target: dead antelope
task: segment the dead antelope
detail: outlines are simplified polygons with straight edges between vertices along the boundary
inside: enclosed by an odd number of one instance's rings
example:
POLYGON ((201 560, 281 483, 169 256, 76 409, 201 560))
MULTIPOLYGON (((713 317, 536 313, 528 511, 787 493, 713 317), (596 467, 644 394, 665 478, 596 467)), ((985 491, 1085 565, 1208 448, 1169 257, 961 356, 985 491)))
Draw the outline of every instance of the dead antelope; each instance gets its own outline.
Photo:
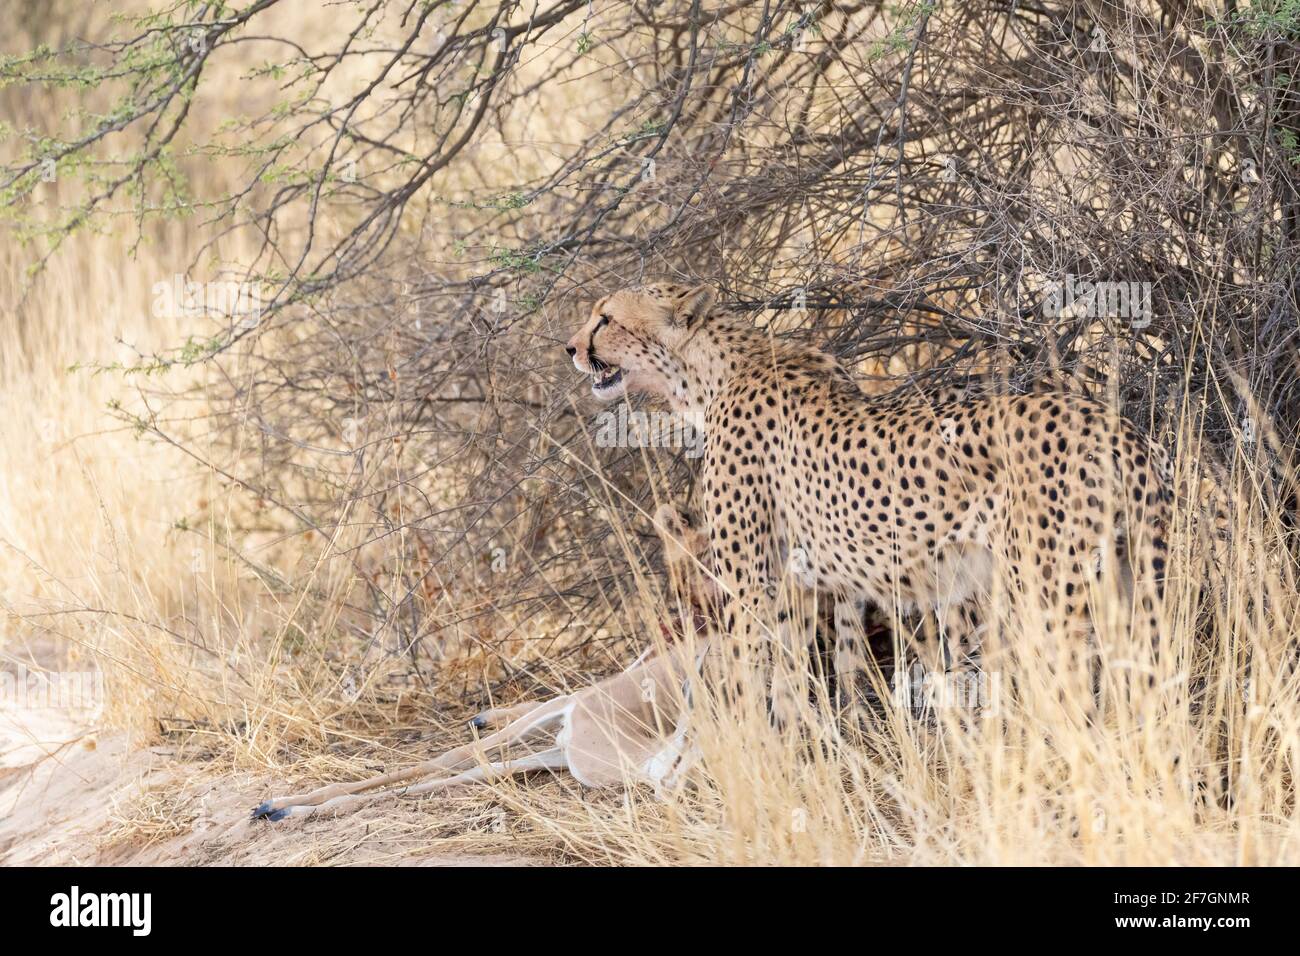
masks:
MULTIPOLYGON (((709 642, 700 639, 692 650, 682 646, 647 652, 624 672, 571 694, 482 713, 470 722, 476 730, 501 729, 415 766, 349 783, 333 783, 307 793, 267 800, 253 811, 253 818, 273 822, 323 811, 351 811, 371 802, 399 796, 418 796, 461 785, 487 782, 534 770, 566 771, 582 785, 595 788, 650 783, 658 794, 676 785, 695 758, 689 739, 689 705, 691 681, 698 673, 709 642), (383 789, 419 780, 403 788, 383 789)), ((703 613, 712 600, 712 592, 696 573, 708 545, 707 538, 678 511, 665 504, 656 512, 655 523, 664 544, 665 560, 678 593, 703 613)))

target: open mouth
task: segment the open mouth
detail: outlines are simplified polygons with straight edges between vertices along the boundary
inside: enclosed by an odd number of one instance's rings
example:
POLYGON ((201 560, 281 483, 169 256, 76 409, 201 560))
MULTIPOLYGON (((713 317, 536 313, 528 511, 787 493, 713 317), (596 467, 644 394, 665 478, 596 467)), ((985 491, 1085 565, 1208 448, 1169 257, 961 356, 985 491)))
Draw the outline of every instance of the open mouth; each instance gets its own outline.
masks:
POLYGON ((597 372, 593 377, 592 391, 597 393, 613 389, 622 381, 623 375, 622 369, 618 367, 610 367, 597 372))

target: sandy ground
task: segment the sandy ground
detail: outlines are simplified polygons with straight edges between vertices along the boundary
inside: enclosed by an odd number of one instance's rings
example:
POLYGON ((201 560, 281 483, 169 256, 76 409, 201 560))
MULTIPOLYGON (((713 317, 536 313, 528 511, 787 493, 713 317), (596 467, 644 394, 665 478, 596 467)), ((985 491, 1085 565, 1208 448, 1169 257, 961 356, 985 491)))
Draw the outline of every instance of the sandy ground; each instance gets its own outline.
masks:
POLYGON ((391 802, 345 817, 310 819, 273 825, 249 820, 249 809, 263 797, 286 791, 285 783, 238 772, 216 773, 200 764, 179 760, 165 748, 129 751, 125 736, 99 736, 60 711, 0 710, 0 865, 376 865, 509 865, 545 862, 511 848, 513 823, 507 811, 482 791, 414 805, 391 802))

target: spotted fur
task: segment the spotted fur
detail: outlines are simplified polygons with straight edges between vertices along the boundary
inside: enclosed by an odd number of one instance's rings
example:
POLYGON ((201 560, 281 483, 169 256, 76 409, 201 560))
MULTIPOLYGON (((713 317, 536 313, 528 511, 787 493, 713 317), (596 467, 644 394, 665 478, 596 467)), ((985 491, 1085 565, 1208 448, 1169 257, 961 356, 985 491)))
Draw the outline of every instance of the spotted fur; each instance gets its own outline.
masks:
MULTIPOLYGON (((812 347, 790 343, 715 305, 711 289, 661 284, 621 290, 600 300, 567 347, 577 369, 593 376, 593 394, 607 401, 635 392, 656 396, 704 428, 705 439, 700 507, 727 607, 723 624, 740 647, 753 646, 766 633, 778 634, 776 657, 785 656, 808 636, 812 617, 790 596, 812 588, 848 603, 863 601, 931 616, 950 654, 973 656, 996 567, 1006 567, 1017 595, 1041 612, 1044 632, 1071 641, 1088 631, 1088 581, 1113 568, 1134 596, 1143 625, 1154 633, 1167 552, 1170 470, 1166 456, 1113 410, 1084 396, 1061 394, 935 398, 909 392, 869 398, 837 359, 812 347)), ((774 678, 774 708, 792 709, 792 695, 774 678)), ((861 648, 843 647, 845 665, 861 665, 861 648)))

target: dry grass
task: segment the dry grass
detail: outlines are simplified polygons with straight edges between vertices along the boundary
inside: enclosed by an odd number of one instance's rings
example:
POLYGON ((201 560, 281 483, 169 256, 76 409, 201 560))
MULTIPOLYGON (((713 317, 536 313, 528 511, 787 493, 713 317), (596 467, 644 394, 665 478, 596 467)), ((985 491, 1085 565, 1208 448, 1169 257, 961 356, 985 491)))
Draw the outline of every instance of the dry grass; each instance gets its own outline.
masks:
MULTIPOLYGON (((937 708, 933 720, 921 721, 889 699, 884 719, 861 730, 846 730, 824 692, 815 692, 809 741, 771 730, 763 708, 697 700, 704 770, 687 790, 665 804, 562 801, 548 793, 528 802, 528 812, 582 859, 624 863, 1003 865, 1281 865, 1300 859, 1293 780, 1300 752, 1300 693, 1294 623, 1300 609, 1291 559, 1282 545, 1290 534, 1277 511, 1249 506, 1249 467, 1242 463, 1230 541, 1208 541, 1201 507, 1185 502, 1174 541, 1175 560, 1159 653, 1148 653, 1129 634, 1127 603, 1101 589, 1091 597, 1100 625, 1100 713, 1089 719, 1094 699, 1088 673, 1044 643, 1034 617, 1005 607, 986 647, 985 677, 996 705, 975 719, 964 707, 937 708)), ((1188 473, 1180 484, 1195 488, 1199 476, 1188 473)), ((1186 452, 1180 456, 1186 470, 1197 457, 1186 452)))
MULTIPOLYGON (((821 748, 772 733, 762 712, 701 712, 702 769, 691 790, 664 804, 643 795, 583 794, 570 782, 505 784, 490 794, 454 796, 425 804, 426 823, 412 829, 413 846, 435 839, 450 853, 529 853, 546 859, 620 863, 651 862, 989 864, 1280 864, 1300 861, 1293 781, 1300 743, 1293 637, 1300 601, 1284 546, 1289 534, 1280 516, 1239 493, 1234 536, 1204 595, 1192 529, 1182 539, 1156 689, 1132 684, 1121 660, 1108 659, 1102 682, 1111 689, 1104 720, 1093 726, 1079 720, 1090 699, 1052 667, 1049 655, 1017 654, 989 668, 1029 692, 1007 700, 998 715, 969 724, 947 712, 931 727, 899 711, 861 737, 837 734, 828 702, 820 703, 821 748), (1046 691, 1059 685, 1076 689, 1062 702, 1046 691)), ((291 790, 306 782, 358 776, 421 757, 454 737, 427 733, 439 712, 459 716, 454 696, 436 688, 395 689, 376 668, 362 687, 339 687, 341 668, 315 659, 310 642, 291 655, 277 653, 277 639, 295 628, 295 608, 206 548, 196 571, 190 538, 171 526, 213 482, 174 452, 139 442, 103 417, 104 402, 121 389, 113 377, 86 378, 73 390, 61 368, 96 345, 95 327, 85 321, 77 338, 26 348, 27 368, 6 370, 25 384, 7 392, 6 421, 47 417, 67 432, 38 457, 20 440, 4 444, 5 578, 24 589, 6 596, 12 609, 5 652, 40 643, 97 663, 110 674, 107 722, 133 727, 141 744, 153 740, 154 717, 184 715, 204 725, 178 736, 194 774, 213 778, 252 767, 291 790), (187 621, 212 619, 199 648, 176 636, 187 621), (261 593, 256 615, 245 606, 261 593)), ((130 798, 102 838, 106 846, 146 845, 192 826, 196 810, 185 794, 148 791, 130 798)), ((63 314, 95 314, 90 300, 115 281, 87 255, 83 282, 56 285, 63 314)), ((611 599, 637 604, 646 631, 663 602, 648 577, 611 599)), ((1032 622, 1022 621, 995 644, 1032 646, 1032 622)), ((100 336, 110 338, 117 314, 106 309, 100 336)), ((118 276, 121 303, 132 294, 118 276)))
MULTIPOLYGON (((135 747, 166 742, 187 771, 169 787, 126 793, 99 838, 104 849, 149 845, 191 830, 204 812, 186 786, 249 774, 282 790, 413 761, 458 737, 457 723, 483 699, 486 678, 501 662, 483 653, 472 623, 449 625, 438 639, 438 667, 419 669, 384 647, 386 634, 356 641, 352 603, 369 582, 395 569, 346 559, 355 541, 345 512, 324 539, 285 524, 241 485, 170 446, 143 439, 128 418, 158 416, 232 474, 257 457, 252 432, 244 449, 211 437, 202 387, 239 368, 202 366, 147 376, 67 370, 70 366, 123 363, 205 332, 181 320, 152 317, 153 285, 186 268, 195 237, 179 224, 130 256, 125 233, 82 237, 67 246, 33 287, 21 292, 28 253, 8 246, 0 266, 6 309, 0 333, 0 565, 6 621, 0 646, 4 659, 58 670, 103 669, 109 688, 100 724, 128 731, 135 747)), ((841 730, 825 698, 814 707, 815 743, 772 732, 762 711, 699 701, 701 769, 689 789, 664 803, 637 794, 584 793, 570 781, 530 781, 432 800, 400 823, 410 847, 603 863, 884 864, 1297 864, 1300 846, 1293 780, 1300 757, 1300 688, 1294 668, 1300 598, 1290 552, 1290 514, 1256 490, 1256 462, 1243 453, 1229 485, 1236 512, 1227 544, 1208 568, 1195 522, 1183 520, 1164 635, 1153 688, 1133 680, 1130 662, 1114 652, 1103 659, 1103 716, 1092 724, 1079 718, 1093 703, 1084 679, 1066 679, 1049 653, 1039 653, 1032 618, 1002 619, 988 667, 1008 689, 997 715, 971 722, 954 710, 927 724, 896 708, 863 732, 841 730)), ((639 572, 601 595, 630 640, 597 640, 573 622, 532 620, 512 660, 557 686, 612 667, 656 629, 665 603, 629 528, 616 521, 613 538, 639 572), (556 653, 579 643, 588 650, 578 658, 556 653)), ((487 587, 438 594, 445 619, 474 621, 471 605, 510 603, 487 587)), ((1101 594, 1104 647, 1125 647, 1126 627, 1110 596, 1101 594)), ((1192 412, 1180 430, 1183 468, 1201 459, 1192 412)), ((331 862, 342 845, 305 854, 295 862, 331 862)), ((204 103, 218 115, 230 104, 204 103)))

